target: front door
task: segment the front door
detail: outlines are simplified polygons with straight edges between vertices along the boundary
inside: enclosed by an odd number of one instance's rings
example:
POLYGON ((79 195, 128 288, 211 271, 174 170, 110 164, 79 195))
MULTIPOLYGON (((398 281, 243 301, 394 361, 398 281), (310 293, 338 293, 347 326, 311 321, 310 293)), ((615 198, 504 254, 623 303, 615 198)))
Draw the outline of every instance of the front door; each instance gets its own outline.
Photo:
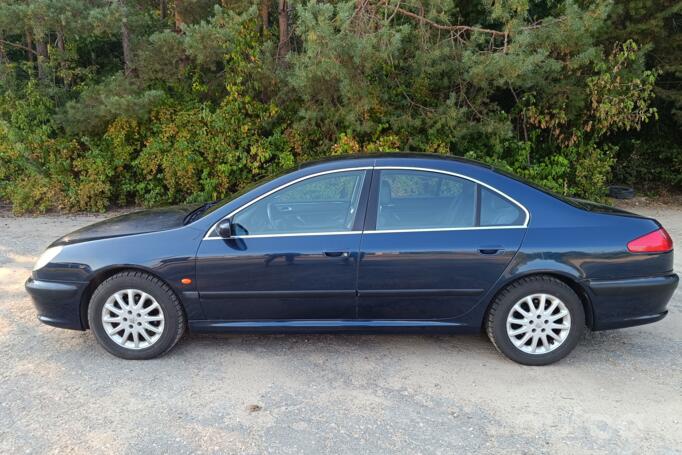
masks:
POLYGON ((220 238, 214 233, 201 242, 197 258, 197 279, 201 303, 207 318, 215 320, 281 320, 356 319, 356 274, 362 226, 369 188, 369 170, 359 169, 328 172, 298 181, 247 205, 232 215, 233 236, 227 239, 220 238))
POLYGON ((376 169, 374 174, 371 201, 361 247, 358 288, 358 319, 385 320, 455 319, 470 310, 501 275, 520 246, 525 231, 526 215, 522 208, 498 193, 475 182, 446 173, 409 169, 376 169))

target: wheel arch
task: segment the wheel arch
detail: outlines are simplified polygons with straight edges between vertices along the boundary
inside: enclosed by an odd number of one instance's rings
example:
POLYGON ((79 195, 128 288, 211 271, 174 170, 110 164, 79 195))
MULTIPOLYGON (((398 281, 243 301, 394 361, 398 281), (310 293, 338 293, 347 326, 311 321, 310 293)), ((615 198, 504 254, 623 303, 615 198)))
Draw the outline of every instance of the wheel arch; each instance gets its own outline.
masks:
POLYGON ((588 328, 592 329, 594 325, 594 311, 592 302, 586 289, 577 278, 566 273, 553 270, 535 270, 530 271, 510 277, 499 284, 487 303, 486 310, 484 314, 483 325, 487 319, 487 315, 493 303, 499 294, 511 284, 524 278, 535 276, 548 276, 559 280, 568 286, 578 295, 583 307, 585 315, 585 323, 588 328))
POLYGON ((131 271, 142 272, 151 275, 168 286, 178 299, 187 322, 187 312, 182 298, 169 282, 152 270, 141 266, 133 265, 119 265, 105 268, 97 271, 91 279, 81 295, 80 310, 80 315, 81 323, 84 329, 89 329, 88 314, 88 308, 93 294, 99 285, 110 277, 122 272, 131 271))

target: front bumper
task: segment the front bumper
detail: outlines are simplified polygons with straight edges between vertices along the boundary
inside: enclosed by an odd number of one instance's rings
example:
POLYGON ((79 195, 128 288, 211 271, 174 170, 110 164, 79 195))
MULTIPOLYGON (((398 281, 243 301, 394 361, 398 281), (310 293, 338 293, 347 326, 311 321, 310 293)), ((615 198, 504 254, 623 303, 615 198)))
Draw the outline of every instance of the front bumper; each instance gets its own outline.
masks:
POLYGON ((663 276, 649 277, 619 280, 591 280, 587 282, 587 288, 594 312, 593 330, 604 330, 628 327, 655 322, 664 318, 668 313, 667 306, 679 282, 679 277, 675 273, 663 276))
POLYGON ((25 288, 31 296, 38 313, 38 319, 42 322, 49 325, 62 328, 77 330, 85 330, 81 316, 81 298, 88 283, 74 282, 57 282, 38 280, 29 277, 25 284, 25 288))

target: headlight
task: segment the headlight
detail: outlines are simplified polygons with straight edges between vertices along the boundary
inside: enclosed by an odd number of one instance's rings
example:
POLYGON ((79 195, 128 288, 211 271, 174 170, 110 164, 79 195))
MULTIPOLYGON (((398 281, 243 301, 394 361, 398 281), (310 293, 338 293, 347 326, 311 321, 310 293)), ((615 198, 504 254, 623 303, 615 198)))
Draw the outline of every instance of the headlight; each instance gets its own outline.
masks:
POLYGON ((51 261, 62 251, 63 247, 61 246, 55 246, 57 247, 52 247, 45 250, 34 265, 33 270, 34 271, 41 269, 51 261))

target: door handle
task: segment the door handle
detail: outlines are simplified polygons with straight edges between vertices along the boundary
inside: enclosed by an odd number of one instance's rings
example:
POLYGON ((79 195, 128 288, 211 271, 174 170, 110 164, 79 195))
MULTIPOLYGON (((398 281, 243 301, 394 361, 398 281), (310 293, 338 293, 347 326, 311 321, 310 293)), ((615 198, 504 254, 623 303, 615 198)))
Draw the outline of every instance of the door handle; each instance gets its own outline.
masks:
POLYGON ((336 251, 338 252, 324 252, 324 255, 328 257, 349 257, 351 253, 347 252, 340 252, 336 251))
POLYGON ((504 251, 501 247, 483 247, 478 250, 480 254, 487 255, 494 255, 504 251))

